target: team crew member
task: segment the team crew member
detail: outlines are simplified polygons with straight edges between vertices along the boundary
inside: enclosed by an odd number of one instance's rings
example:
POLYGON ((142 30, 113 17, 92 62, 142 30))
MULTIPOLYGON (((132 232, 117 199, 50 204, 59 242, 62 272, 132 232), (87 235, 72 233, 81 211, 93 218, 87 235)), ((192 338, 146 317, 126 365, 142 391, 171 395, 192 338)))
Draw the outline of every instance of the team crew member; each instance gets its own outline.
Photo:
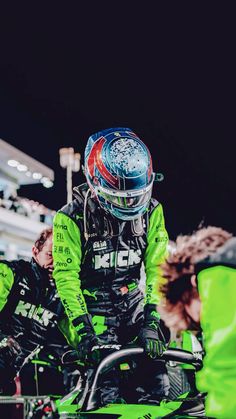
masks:
POLYGON ((58 296, 54 282, 52 278, 53 261, 52 256, 52 227, 42 231, 35 243, 32 249, 32 260, 29 262, 24 260, 4 261, 0 261, 0 392, 7 394, 14 394, 15 390, 15 385, 14 378, 29 355, 38 348, 45 345, 49 346, 54 343, 57 345, 59 341, 63 345, 67 344, 62 334, 57 328, 56 324, 58 320, 63 318, 64 309, 58 296))
POLYGON ((226 231, 217 227, 203 228, 188 236, 181 236, 177 238, 175 251, 169 257, 163 268, 166 283, 161 288, 163 295, 163 302, 159 309, 167 326, 178 330, 190 328, 202 328, 204 347, 206 354, 203 360, 203 369, 197 373, 197 386, 200 391, 207 394, 206 401, 206 416, 222 419, 234 418, 236 410, 235 392, 236 388, 236 364, 235 360, 236 350, 236 238, 226 231))

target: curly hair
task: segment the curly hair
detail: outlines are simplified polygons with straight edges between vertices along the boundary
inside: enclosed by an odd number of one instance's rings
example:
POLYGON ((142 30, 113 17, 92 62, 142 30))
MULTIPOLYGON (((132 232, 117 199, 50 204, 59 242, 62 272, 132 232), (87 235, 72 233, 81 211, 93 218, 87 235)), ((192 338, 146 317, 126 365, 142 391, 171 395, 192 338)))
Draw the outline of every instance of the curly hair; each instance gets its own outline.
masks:
POLYGON ((40 251, 41 251, 47 239, 51 236, 53 231, 52 228, 52 226, 41 231, 40 235, 39 235, 34 244, 35 247, 40 251))
POLYGON ((166 302, 174 305, 179 302, 188 303, 190 298, 190 293, 193 287, 191 283, 191 278, 194 273, 195 275, 195 267, 196 263, 204 259, 212 254, 228 240, 232 237, 232 234, 219 227, 209 226, 204 228, 201 228, 191 235, 181 235, 177 237, 174 250, 168 257, 161 267, 163 274, 164 282, 161 284, 159 289, 166 302))

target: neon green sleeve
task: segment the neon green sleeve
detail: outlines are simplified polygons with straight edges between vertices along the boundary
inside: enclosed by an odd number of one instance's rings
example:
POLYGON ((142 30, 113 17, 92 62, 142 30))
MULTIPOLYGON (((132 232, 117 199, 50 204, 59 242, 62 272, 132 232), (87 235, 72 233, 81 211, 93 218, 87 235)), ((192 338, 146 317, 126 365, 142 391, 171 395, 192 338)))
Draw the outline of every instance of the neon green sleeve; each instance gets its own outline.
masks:
POLYGON ((79 276, 81 264, 81 258, 82 254, 81 249, 81 243, 80 230, 74 221, 69 217, 63 213, 58 212, 54 217, 53 230, 53 254, 54 266, 53 275, 59 295, 65 308, 66 313, 71 320, 73 320, 79 316, 87 313, 87 308, 81 289, 79 276))
POLYGON ((236 286, 236 269, 224 266, 215 266, 201 271, 198 275, 198 285, 199 293, 202 305, 200 322, 203 331, 204 343, 204 347, 206 354, 203 360, 203 368, 196 375, 196 383, 199 390, 207 393, 206 402, 206 413, 207 417, 226 418, 234 418, 236 410, 236 400, 235 396, 236 388, 236 286))
POLYGON ((66 339, 68 344, 72 346, 75 349, 77 349, 79 344, 81 341, 81 340, 78 336, 76 329, 66 315, 59 320, 58 321, 58 327, 66 339))
POLYGON ((168 239, 168 234, 165 228, 165 224, 163 210, 161 204, 159 204, 152 213, 149 221, 149 225, 147 239, 148 244, 145 253, 144 261, 146 277, 146 296, 145 303, 150 304, 158 304, 160 300, 160 297, 158 293, 158 286, 161 280, 161 270, 159 266, 164 260, 167 254, 168 239))
POLYGON ((8 296, 14 281, 14 276, 13 272, 10 268, 9 266, 4 263, 1 262, 0 265, 0 311, 2 310, 7 302, 7 298, 8 296))

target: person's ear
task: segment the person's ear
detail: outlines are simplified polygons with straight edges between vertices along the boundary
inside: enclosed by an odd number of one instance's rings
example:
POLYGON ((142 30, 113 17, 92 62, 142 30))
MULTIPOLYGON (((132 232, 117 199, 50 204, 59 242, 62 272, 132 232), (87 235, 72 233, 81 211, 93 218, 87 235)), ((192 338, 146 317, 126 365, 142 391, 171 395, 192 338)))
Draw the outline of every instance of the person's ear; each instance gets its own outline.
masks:
POLYGON ((33 246, 32 249, 32 253, 33 257, 35 257, 36 258, 39 252, 39 250, 35 247, 37 246, 33 246))
POLYGON ((195 289, 197 286, 197 278, 195 274, 194 273, 191 277, 191 284, 195 289))

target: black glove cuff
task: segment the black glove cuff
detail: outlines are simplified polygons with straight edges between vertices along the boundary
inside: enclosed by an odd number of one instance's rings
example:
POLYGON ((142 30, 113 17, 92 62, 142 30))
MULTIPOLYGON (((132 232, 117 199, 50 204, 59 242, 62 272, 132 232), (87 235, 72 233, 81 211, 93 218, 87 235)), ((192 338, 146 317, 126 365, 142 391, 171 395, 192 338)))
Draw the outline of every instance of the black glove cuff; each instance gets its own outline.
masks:
MULTIPOLYGON (((146 304, 144 308, 144 325, 143 327, 147 330, 154 332, 160 341, 161 340, 165 345, 169 340, 169 331, 168 333, 164 333, 166 328, 165 327, 162 320, 160 319, 160 315, 157 310, 157 306, 154 304, 146 304)), ((151 333, 151 334, 153 338, 153 333, 151 333)))
POLYGON ((76 327, 81 323, 83 322, 85 325, 93 328, 92 320, 91 315, 87 313, 88 314, 84 314, 79 316, 72 321, 73 325, 76 327))
POLYGON ((84 335, 90 334, 95 335, 95 332, 93 327, 91 315, 89 314, 86 314, 79 316, 75 319, 72 322, 72 323, 76 330, 78 334, 79 335, 86 334, 84 335))
POLYGON ((157 323, 158 325, 160 322, 160 315, 157 310, 157 306, 154 304, 146 304, 144 307, 144 320, 145 324, 150 323, 148 322, 153 322, 153 321, 157 323))

